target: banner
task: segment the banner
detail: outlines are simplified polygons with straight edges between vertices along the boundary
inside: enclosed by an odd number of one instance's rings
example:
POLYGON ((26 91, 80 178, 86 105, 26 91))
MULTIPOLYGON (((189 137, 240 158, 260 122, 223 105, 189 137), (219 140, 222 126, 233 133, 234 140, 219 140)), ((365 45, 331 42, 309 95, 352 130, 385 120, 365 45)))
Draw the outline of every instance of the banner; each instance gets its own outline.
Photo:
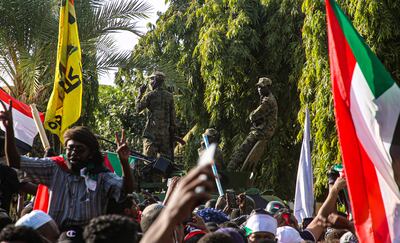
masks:
POLYGON ((295 196, 294 207, 294 215, 300 224, 304 218, 309 218, 313 217, 314 207, 313 179, 313 173, 311 157, 310 142, 310 120, 308 108, 306 108, 303 139, 300 156, 297 175, 295 196))
POLYGON ((57 59, 54 84, 52 93, 47 106, 45 121, 45 128, 59 136, 61 142, 63 139, 63 132, 79 119, 81 113, 82 99, 82 74, 81 53, 76 16, 74 6, 74 0, 62 0, 61 3, 59 23, 59 31, 58 42, 57 59))
POLYGON ((374 242, 378 243, 393 242, 400 242, 400 194, 399 190, 400 176, 400 88, 380 61, 367 45, 335 1, 331 0, 326 0, 327 21, 330 67, 333 91, 336 121, 340 145, 346 176, 356 231, 360 242, 374 242))
MULTIPOLYGON (((16 145, 20 152, 20 153, 24 154, 30 151, 35 137, 38 133, 35 123, 33 119, 30 107, 26 104, 12 97, 2 89, 0 89, 0 97, 1 101, 5 104, 8 109, 9 105, 9 101, 11 100, 13 104, 13 109, 12 109, 14 129, 16 145)), ((4 126, 0 123, 1 130, 5 132, 4 126)), ((40 112, 40 118, 43 122, 44 116, 40 112)), ((3 110, 2 106, 0 106, 0 110, 3 110)))

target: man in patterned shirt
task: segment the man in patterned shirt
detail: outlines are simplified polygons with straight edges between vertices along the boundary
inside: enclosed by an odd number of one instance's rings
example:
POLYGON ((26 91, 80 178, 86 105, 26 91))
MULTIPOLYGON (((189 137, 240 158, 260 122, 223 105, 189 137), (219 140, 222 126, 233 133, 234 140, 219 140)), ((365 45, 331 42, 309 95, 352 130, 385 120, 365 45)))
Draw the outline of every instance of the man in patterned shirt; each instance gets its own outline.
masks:
POLYGON ((8 165, 15 168, 25 171, 29 177, 31 177, 34 183, 43 184, 49 188, 50 194, 48 213, 57 223, 61 229, 65 229, 75 226, 82 226, 88 223, 91 219, 100 215, 105 214, 108 201, 111 197, 118 201, 123 193, 131 193, 133 189, 133 180, 129 166, 128 159, 130 152, 125 140, 124 131, 120 140, 116 137, 118 147, 117 151, 120 159, 123 172, 123 177, 121 178, 107 170, 103 165, 103 157, 100 151, 99 143, 93 133, 87 127, 75 127, 66 131, 64 135, 64 146, 66 150, 65 157, 61 156, 46 158, 31 158, 19 155, 15 146, 12 113, 11 114, 12 102, 8 110, 2 102, 3 111, 0 111, 0 119, 6 129, 6 134, 5 151, 8 165))

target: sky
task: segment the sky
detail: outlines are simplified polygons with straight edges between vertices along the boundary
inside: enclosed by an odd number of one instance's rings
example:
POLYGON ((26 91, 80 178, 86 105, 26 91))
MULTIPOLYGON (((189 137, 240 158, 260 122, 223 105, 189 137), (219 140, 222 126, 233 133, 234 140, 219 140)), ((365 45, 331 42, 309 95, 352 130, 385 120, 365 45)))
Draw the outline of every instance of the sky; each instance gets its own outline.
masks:
MULTIPOLYGON (((148 3, 153 6, 153 10, 150 16, 150 18, 139 22, 140 29, 142 32, 146 32, 146 25, 150 22, 154 24, 158 18, 157 13, 158 11, 163 12, 167 11, 168 5, 166 5, 164 0, 144 0, 148 3)), ((138 41, 138 37, 130 32, 125 31, 120 33, 114 34, 112 36, 115 40, 118 47, 122 50, 132 50, 134 46, 138 41)), ((118 68, 115 69, 109 72, 105 75, 99 76, 99 83, 107 85, 114 85, 114 75, 118 68)))

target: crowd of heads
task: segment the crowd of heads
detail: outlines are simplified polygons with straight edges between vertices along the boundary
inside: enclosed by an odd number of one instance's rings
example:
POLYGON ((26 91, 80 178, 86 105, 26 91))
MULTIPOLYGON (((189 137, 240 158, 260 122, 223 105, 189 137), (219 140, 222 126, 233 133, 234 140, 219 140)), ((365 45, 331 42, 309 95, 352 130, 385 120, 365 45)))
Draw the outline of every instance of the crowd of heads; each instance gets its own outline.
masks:
MULTIPOLYGON (((186 182, 184 178, 175 178, 174 183, 168 190, 172 198, 166 202, 160 201, 159 195, 147 192, 127 194, 119 202, 111 200, 107 206, 107 213, 92 219, 85 227, 78 227, 60 228, 49 215, 39 210, 32 210, 32 206, 28 209, 14 223, 5 210, 0 211, 0 221, 2 229, 0 233, 0 242, 86 242, 90 243, 107 242, 139 242, 143 237, 152 238, 151 234, 158 230, 153 228, 165 224, 173 224, 172 234, 169 235, 171 242, 231 242, 235 243, 254 242, 281 242, 285 243, 312 242, 320 241, 325 242, 358 242, 354 232, 351 228, 352 221, 348 220, 348 215, 339 213, 335 210, 327 215, 317 214, 316 219, 306 219, 299 223, 288 204, 280 200, 269 201, 261 196, 259 190, 251 189, 244 192, 236 192, 232 190, 228 190, 225 196, 210 198, 209 190, 204 191, 208 195, 200 200, 194 196, 200 192, 195 192, 198 187, 185 192, 184 188, 192 183, 186 182), (184 198, 189 192, 194 194, 186 200, 192 204, 193 209, 185 216, 181 216, 179 221, 169 220, 158 222, 168 210, 177 210, 182 211, 181 207, 187 207, 187 203, 181 206, 177 203, 176 197, 184 198), (313 226, 322 228, 321 234, 307 227, 310 222, 314 222, 313 226), (331 219, 335 214, 337 219, 331 219), (341 224, 336 221, 342 220, 341 224)), ((92 146, 94 150, 98 150, 98 144, 85 141, 86 137, 82 135, 82 142, 87 146, 92 146)), ((339 175, 335 174, 331 179, 333 189, 339 175)), ((74 136, 67 132, 66 143, 74 136)), ((77 131, 85 133, 84 128, 77 131)), ((164 242, 158 241, 155 237, 155 242, 164 242)))

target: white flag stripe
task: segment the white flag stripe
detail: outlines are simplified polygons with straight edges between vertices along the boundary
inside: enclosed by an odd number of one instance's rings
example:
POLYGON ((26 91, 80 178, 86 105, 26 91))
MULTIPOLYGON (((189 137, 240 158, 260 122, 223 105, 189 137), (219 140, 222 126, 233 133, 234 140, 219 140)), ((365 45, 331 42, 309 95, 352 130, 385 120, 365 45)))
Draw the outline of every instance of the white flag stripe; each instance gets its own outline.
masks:
POLYGON ((353 74, 351 85, 350 104, 351 113, 358 139, 371 160, 375 166, 385 210, 385 212, 388 222, 390 235, 393 243, 398 236, 394 233, 400 231, 393 229, 396 227, 395 222, 400 222, 398 213, 396 213, 397 205, 400 205, 400 195, 399 190, 393 176, 393 170, 391 164, 392 161, 387 147, 382 140, 382 134, 385 134, 387 140, 389 136, 388 131, 394 132, 396 123, 388 121, 391 119, 397 121, 400 112, 399 105, 387 104, 383 104, 387 99, 387 95, 400 97, 400 94, 393 94, 394 90, 388 89, 389 93, 383 95, 377 99, 375 99, 359 66, 356 64, 353 74), (386 116, 379 120, 386 120, 378 124, 377 117, 386 116))
POLYGON ((314 206, 313 180, 313 175, 311 158, 310 143, 310 121, 308 109, 306 109, 303 140, 300 156, 297 176, 296 185, 296 189, 294 207, 294 214, 296 218, 299 222, 302 222, 304 218, 308 218, 313 216, 314 206))
MULTIPOLYGON (((29 145, 30 146, 32 146, 33 142, 34 139, 38 132, 35 124, 32 118, 27 116, 23 113, 18 110, 13 108, 12 111, 13 117, 13 121, 15 137, 16 138, 21 141, 29 145)), ((5 131, 5 128, 1 122, 0 126, 3 131, 5 131)), ((8 110, 9 105, 5 103, 5 105, 8 110)), ((0 106, 0 110, 3 110, 2 106, 0 106)))
MULTIPOLYGON (((364 76, 357 63, 354 71, 351 85, 350 104, 350 108, 357 135, 367 153, 377 169, 384 177, 390 187, 396 194, 396 198, 400 201, 400 194, 397 186, 394 180, 393 171, 391 164, 392 161, 388 151, 385 147, 381 137, 381 130, 388 130, 393 132, 395 128, 395 123, 386 122, 386 125, 392 125, 392 127, 379 127, 383 124, 378 124, 376 117, 378 106, 382 108, 384 106, 382 103, 378 104, 368 86, 364 76)), ((392 106, 392 107, 384 109, 391 109, 388 115, 385 119, 387 120, 392 119, 397 121, 400 111, 395 111, 398 109, 392 106)), ((379 99, 385 99, 380 97, 379 99)))

